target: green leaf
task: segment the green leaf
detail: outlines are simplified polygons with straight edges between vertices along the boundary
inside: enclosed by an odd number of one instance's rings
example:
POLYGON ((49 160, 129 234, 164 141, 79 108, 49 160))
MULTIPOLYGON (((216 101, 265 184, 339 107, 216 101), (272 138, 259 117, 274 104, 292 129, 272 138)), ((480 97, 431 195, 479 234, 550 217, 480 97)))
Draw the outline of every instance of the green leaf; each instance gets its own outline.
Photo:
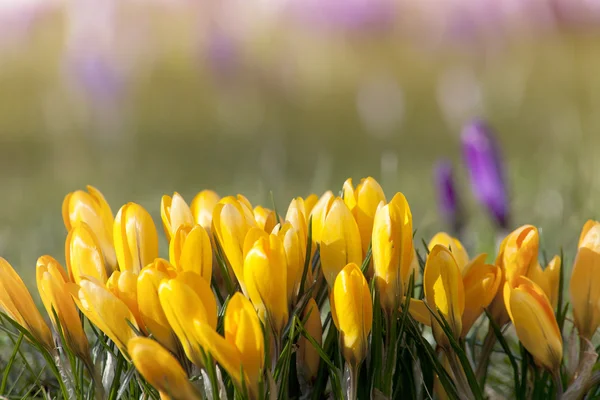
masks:
POLYGON ((2 381, 0 385, 0 393, 6 393, 6 388, 11 371, 17 355, 20 349, 20 347, 24 337, 24 333, 21 333, 15 346, 7 364, 4 368, 3 374, 2 381))
POLYGON ((489 325, 493 331, 498 341, 501 345, 505 353, 508 357, 513 370, 513 376, 515 388, 520 388, 519 369, 518 364, 507 342, 500 329, 494 320, 490 312, 484 307, 484 311, 489 321, 489 325))

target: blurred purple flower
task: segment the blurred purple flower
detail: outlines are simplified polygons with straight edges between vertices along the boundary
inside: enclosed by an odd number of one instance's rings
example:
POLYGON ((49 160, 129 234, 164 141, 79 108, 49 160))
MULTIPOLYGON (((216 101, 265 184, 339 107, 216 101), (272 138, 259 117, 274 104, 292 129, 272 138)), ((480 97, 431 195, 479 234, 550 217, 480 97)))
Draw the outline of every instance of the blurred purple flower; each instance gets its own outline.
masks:
POLYGON ((67 63, 66 72, 71 81, 77 86, 83 89, 86 94, 90 96, 92 101, 105 102, 110 102, 121 95, 124 84, 123 79, 125 78, 119 74, 114 64, 103 55, 93 51, 84 50, 77 52, 73 52, 67 55, 67 63))
POLYGON ((208 41, 206 45, 205 54, 206 60, 212 72, 218 77, 230 77, 234 71, 237 64, 239 53, 238 45, 232 35, 227 33, 220 29, 216 28, 209 31, 208 41))
POLYGON ((503 170, 502 158, 491 128, 484 121, 476 120, 464 127, 462 133, 463 158, 469 173, 472 190, 480 203, 487 208, 489 212, 501 228, 507 228, 509 215, 509 206, 503 170))
POLYGON ((463 225, 463 221, 460 202, 457 194, 452 165, 449 161, 443 160, 438 163, 435 169, 435 182, 437 193, 438 206, 441 214, 448 224, 452 229, 454 234, 459 234, 463 225))

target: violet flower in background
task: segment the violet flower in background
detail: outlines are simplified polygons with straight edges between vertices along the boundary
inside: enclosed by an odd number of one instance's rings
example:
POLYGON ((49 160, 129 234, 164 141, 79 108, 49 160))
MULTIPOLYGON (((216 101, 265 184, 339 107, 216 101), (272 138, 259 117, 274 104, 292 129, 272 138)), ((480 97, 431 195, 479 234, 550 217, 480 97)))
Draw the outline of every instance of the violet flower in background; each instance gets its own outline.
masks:
POLYGON ((463 218, 462 209, 458 196, 455 183, 452 164, 448 160, 443 160, 436 165, 435 172, 435 182, 439 211, 446 222, 451 228, 453 234, 459 236, 464 224, 463 218))
POLYGON ((504 229, 508 228, 509 210, 509 205, 501 155, 492 130, 484 121, 476 120, 467 125, 463 129, 461 137, 464 161, 469 173, 472 190, 477 199, 488 211, 494 219, 498 226, 504 229))

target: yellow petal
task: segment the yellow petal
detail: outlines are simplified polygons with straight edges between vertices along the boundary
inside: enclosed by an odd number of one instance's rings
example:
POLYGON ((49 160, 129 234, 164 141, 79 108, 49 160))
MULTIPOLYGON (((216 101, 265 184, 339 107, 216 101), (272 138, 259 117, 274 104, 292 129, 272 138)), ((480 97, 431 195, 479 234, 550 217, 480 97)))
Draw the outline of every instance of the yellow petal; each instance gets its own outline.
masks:
POLYGON ((154 340, 142 337, 138 337, 130 340, 127 346, 132 361, 134 365, 147 382, 157 389, 162 394, 167 395, 176 400, 192 400, 201 398, 200 394, 191 383, 188 379, 185 372, 174 356, 154 340))
MULTIPOLYGON (((316 379, 319 367, 320 359, 320 355, 314 346, 302 335, 298 341, 297 360, 298 369, 306 381, 311 382, 316 379)), ((302 315, 304 323, 303 326, 313 339, 320 345, 322 344, 322 326, 320 312, 314 299, 310 298, 302 315)))
POLYGON ((193 227, 183 225, 178 228, 171 241, 170 246, 170 255, 171 261, 179 271, 191 271, 198 274, 208 281, 210 281, 212 276, 212 270, 213 256, 211 243, 207 232, 202 226, 196 225, 193 227))
POLYGON ((457 239, 452 237, 444 232, 439 232, 432 238, 428 245, 428 248, 431 249, 439 244, 444 246, 450 249, 454 256, 459 267, 462 271, 464 267, 468 264, 469 260, 469 256, 461 242, 457 239))
POLYGON ((332 204, 335 199, 331 191, 326 191, 316 203, 312 209, 309 217, 312 217, 312 237, 315 243, 320 243, 323 229, 325 222, 326 217, 332 204))
POLYGON ((392 214, 395 220, 399 219, 402 222, 401 226, 402 234, 402 247, 400 263, 401 276, 405 287, 406 288, 409 283, 411 275, 414 274, 415 283, 419 275, 419 266, 412 238, 413 232, 412 214, 407 200, 403 194, 399 192, 397 192, 389 203, 397 208, 397 212, 392 208, 392 214), (398 213, 398 216, 394 216, 396 212, 398 213))
POLYGON ((412 317, 417 321, 427 326, 431 326, 432 322, 432 315, 430 310, 427 306, 425 302, 422 300, 415 299, 411 299, 409 305, 409 311, 412 317))
POLYGON ((282 242, 285 253, 287 268, 287 286, 288 304, 291 304, 293 299, 296 297, 300 284, 304 268, 305 260, 305 254, 306 248, 302 247, 300 238, 302 234, 295 229, 290 222, 286 222, 278 233, 277 233, 282 242))
POLYGON ((475 322, 483 312, 483 309, 491 303, 495 296, 499 288, 501 281, 501 272, 500 268, 494 265, 485 264, 485 255, 482 257, 477 258, 466 268, 466 272, 463 278, 463 282, 465 293, 465 307, 462 318, 462 335, 464 338, 475 322))
POLYGON ((106 283, 106 288, 126 304, 134 316, 138 325, 143 332, 147 332, 144 322, 139 310, 137 299, 137 285, 138 275, 128 271, 114 271, 113 273, 106 283))
MULTIPOLYGON (((205 322, 215 330, 217 326, 217 305, 216 300, 209 282, 200 275, 191 271, 184 271, 175 278, 176 280, 185 284, 193 290, 196 295, 198 300, 202 305, 205 312, 205 322)), ((196 297, 190 295, 190 302, 197 302, 196 297)), ((194 318, 204 318, 204 313, 200 316, 194 318)))
POLYGON ((33 335, 33 337, 49 350, 54 349, 54 344, 50 330, 36 306, 30 294, 22 280, 12 267, 4 258, 0 257, 0 308, 10 317, 33 335))
POLYGON ((306 197, 303 201, 304 205, 304 213, 307 218, 307 225, 308 223, 308 219, 310 216, 313 209, 319 200, 319 197, 315 194, 310 194, 310 195, 306 197))
POLYGON ((353 213, 359 229, 363 254, 364 257, 367 252, 371 238, 375 214, 380 203, 386 203, 386 198, 382 188, 376 180, 371 177, 368 177, 361 180, 355 191, 356 203, 353 213))
POLYGON ((275 333, 279 335, 288 321, 289 316, 288 309, 287 282, 287 265, 281 240, 273 233, 268 239, 262 238, 257 241, 247 255, 244 262, 244 278, 249 296, 265 323, 270 323, 275 333))
POLYGON ((546 279, 547 285, 547 291, 545 291, 550 301, 553 308, 556 308, 558 300, 559 285, 561 270, 561 260, 559 256, 555 256, 549 263, 544 270, 544 275, 546 279))
POLYGON ((402 278, 400 268, 400 258, 402 242, 402 232, 400 224, 402 222, 396 220, 392 221, 392 215, 396 215, 390 208, 398 209, 391 203, 380 208, 375 215, 372 237, 372 253, 374 269, 374 277, 376 286, 380 297, 381 305, 388 313, 399 306, 403 293, 403 289, 402 278))
POLYGON ((592 250, 588 247, 579 247, 573 267, 570 282, 570 297, 573 309, 573 317, 580 336, 591 339, 596 330, 600 324, 600 311, 598 306, 600 303, 600 253, 592 250))
MULTIPOLYGON (((461 335, 462 329, 462 317, 465 307, 465 296, 463 283, 461 273, 454 257, 447 247, 440 245, 436 245, 431 250, 426 263, 423 280, 425 297, 430 307, 440 313, 448 323, 456 339, 461 335)), ((434 324, 434 335, 438 344, 443 345, 448 344, 447 339, 437 324, 434 324)))
POLYGON ((253 211, 255 219, 258 225, 258 227, 268 233, 270 233, 278 222, 277 217, 274 211, 260 206, 256 206, 253 211))
POLYGON ((194 218, 189 207, 183 198, 179 193, 175 192, 173 196, 164 195, 161 200, 161 217, 163 224, 164 231, 168 241, 170 241, 172 236, 180 225, 194 225, 194 218))
POLYGON ((135 203, 127 203, 118 212, 114 222, 113 234, 116 254, 120 269, 130 271, 138 275, 142 268, 153 261, 158 255, 158 237, 155 225, 149 213, 141 206, 135 203))
POLYGON ((536 227, 529 225, 525 225, 512 232, 506 239, 506 243, 502 254, 501 265, 504 269, 506 281, 511 281, 518 276, 522 275, 526 276, 530 267, 536 263, 538 254, 539 244, 539 235, 536 227))
POLYGON ((358 366, 366 357, 368 348, 368 336, 372 327, 372 302, 369 287, 359 267, 355 263, 350 263, 337 275, 330 299, 332 303, 331 310, 334 321, 340 333, 342 349, 344 357, 351 366, 358 366))
POLYGON ((347 264, 351 263, 362 264, 362 251, 360 235, 358 227, 350 211, 341 198, 337 198, 331 206, 324 223, 320 245, 322 269, 325 277, 330 287, 332 287, 337 275, 347 264))
POLYGON ((582 230, 580 237, 578 246, 579 248, 584 247, 590 248, 592 251, 600 252, 600 223, 592 220, 588 220, 585 224, 582 230))
POLYGON ((211 229, 213 211, 220 198, 218 194, 211 190, 203 190, 196 195, 193 200, 190 207, 196 224, 202 225, 209 233, 211 229))
POLYGON ((72 281, 78 284, 83 276, 90 276, 95 278, 104 283, 108 279, 103 256, 95 235, 88 225, 83 222, 79 222, 73 226, 67 237, 65 249, 67 266, 72 281))

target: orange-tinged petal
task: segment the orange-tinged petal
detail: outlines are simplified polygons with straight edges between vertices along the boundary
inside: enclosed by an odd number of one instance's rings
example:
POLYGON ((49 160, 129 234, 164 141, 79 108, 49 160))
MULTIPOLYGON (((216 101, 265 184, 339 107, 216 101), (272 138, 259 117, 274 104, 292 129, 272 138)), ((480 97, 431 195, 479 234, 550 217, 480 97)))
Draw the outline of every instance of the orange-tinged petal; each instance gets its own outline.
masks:
POLYGON ((211 190, 203 190, 196 195, 192 201, 190 208, 196 224, 202 225, 209 233, 211 229, 213 211, 220 198, 218 194, 211 190))
POLYGON ((416 299, 411 299, 409 305, 409 311, 412 317, 417 321, 427 326, 431 326, 432 322, 432 315, 430 310, 426 305, 425 301, 416 299))
POLYGON ((600 222, 592 220, 588 220, 584 225, 579 239, 578 248, 585 247, 589 248, 597 252, 600 252, 600 222))
MULTIPOLYGON (((305 380, 311 382, 315 380, 317 376, 320 362, 320 355, 313 345, 306 337, 302 336, 298 341, 297 360, 298 369, 305 380)), ((310 298, 302 315, 304 323, 304 327, 310 336, 320 345, 322 344, 322 325, 320 312, 314 299, 310 298)))
POLYGON ((79 222, 73 226, 67 237, 65 249, 67 267, 72 281, 78 284, 83 276, 91 276, 105 283, 108 278, 101 249, 98 243, 96 236, 86 223, 79 222))
POLYGON ((547 288, 545 291, 551 303, 553 308, 556 308, 558 301, 559 284, 561 271, 561 258, 557 255, 550 261, 544 270, 543 273, 546 279, 547 284, 547 288))
POLYGON ((344 357, 349 364, 355 367, 361 363, 366 358, 368 347, 368 337, 372 327, 372 303, 369 287, 359 267, 355 263, 350 263, 337 275, 330 298, 332 317, 340 333, 341 344, 344 357))
POLYGON ((116 255, 120 270, 128 270, 138 275, 141 269, 158 257, 158 236, 155 225, 149 213, 141 206, 135 203, 126 203, 118 212, 114 222, 113 233, 116 255))
POLYGON ((34 337, 38 341, 49 350, 54 349, 54 344, 50 330, 36 306, 30 294, 22 280, 9 263, 4 258, 0 257, 0 307, 8 316, 30 332, 34 337))
POLYGON ((592 250, 588 247, 579 247, 574 263, 570 281, 570 299, 572 304, 574 321, 580 336, 591 339, 600 324, 600 312, 599 308, 600 298, 600 253, 592 250))
POLYGON ((332 287, 337 275, 347 264, 352 263, 361 264, 363 260, 360 233, 357 225, 350 211, 341 198, 337 198, 331 206, 324 223, 320 245, 322 269, 325 277, 330 287, 332 287))
POLYGON ((428 245, 428 248, 431 249, 438 244, 442 245, 450 249, 455 258, 458 265, 461 270, 469 263, 469 257, 467 252, 461 242, 457 239, 444 232, 439 232, 432 238, 428 245))
POLYGON ((188 400, 201 399, 200 394, 190 382, 185 372, 174 356, 157 342, 151 339, 142 337, 138 337, 130 340, 127 346, 132 361, 134 365, 147 382, 157 389, 162 395, 166 395, 175 400, 188 400))
POLYGON ((483 309, 491 303, 497 293, 501 280, 501 272, 500 268, 494 265, 485 264, 485 253, 483 255, 473 260, 465 269, 465 273, 463 277, 463 282, 465 293, 465 307, 462 318, 462 335, 464 338, 475 322, 483 312, 483 309))
POLYGON ((279 335, 288 321, 289 315, 288 310, 287 281, 287 264, 281 240, 273 233, 268 239, 262 238, 257 241, 247 255, 244 262, 244 279, 249 296, 265 323, 269 323, 276 334, 279 335))
POLYGON ((501 262, 505 272, 505 280, 510 281, 520 275, 526 276, 530 267, 536 263, 538 254, 539 244, 539 235, 536 227, 529 225, 525 225, 512 232, 507 238, 503 253, 501 262))

